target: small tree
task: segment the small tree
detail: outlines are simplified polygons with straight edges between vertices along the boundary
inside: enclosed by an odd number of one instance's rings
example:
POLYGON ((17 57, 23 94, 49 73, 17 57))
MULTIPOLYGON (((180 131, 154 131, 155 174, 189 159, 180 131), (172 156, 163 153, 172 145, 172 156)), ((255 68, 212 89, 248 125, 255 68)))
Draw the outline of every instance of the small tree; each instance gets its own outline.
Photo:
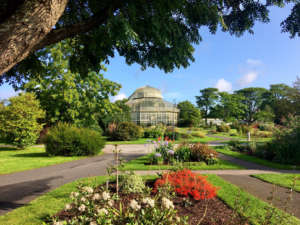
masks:
POLYGON ((18 96, 10 98, 7 106, 3 104, 0 108, 0 133, 2 133, 4 140, 9 143, 13 144, 20 148, 24 148, 35 143, 43 126, 43 125, 38 122, 38 120, 44 118, 45 112, 40 108, 40 104, 33 94, 29 93, 23 93, 18 96))
POLYGON ((209 114, 215 105, 219 97, 217 88, 207 88, 200 90, 201 96, 196 96, 196 99, 198 107, 203 111, 206 125, 207 125, 207 119, 209 114))
POLYGON ((178 125, 183 127, 198 126, 201 121, 201 113, 199 109, 194 106, 191 102, 187 101, 182 101, 184 102, 180 102, 177 106, 180 110, 179 116, 179 120, 178 125))

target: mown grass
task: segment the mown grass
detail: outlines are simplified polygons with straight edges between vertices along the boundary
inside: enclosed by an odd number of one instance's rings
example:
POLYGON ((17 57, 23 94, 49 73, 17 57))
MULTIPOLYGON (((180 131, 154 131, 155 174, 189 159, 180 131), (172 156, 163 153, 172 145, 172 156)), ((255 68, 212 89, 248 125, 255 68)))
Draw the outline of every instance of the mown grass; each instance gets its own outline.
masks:
POLYGON ((220 188, 218 191, 218 197, 226 203, 230 207, 234 209, 243 216, 247 218, 250 223, 256 225, 260 225, 264 223, 262 222, 265 218, 270 216, 270 211, 273 216, 271 220, 266 224, 271 225, 295 225, 300 224, 300 220, 297 218, 286 213, 279 209, 273 207, 269 204, 259 199, 238 187, 224 180, 216 175, 208 175, 208 180, 214 185, 220 188))
POLYGON ((15 148, 11 147, 0 147, 0 174, 6 174, 23 171, 53 165, 81 159, 86 157, 80 156, 82 157, 76 156, 48 156, 43 146, 32 146, 23 150, 19 150, 15 148))
POLYGON ((106 181, 107 177, 103 176, 98 177, 84 178, 71 183, 66 184, 58 188, 43 195, 32 201, 27 205, 16 209, 0 217, 0 225, 29 225, 42 224, 44 219, 49 215, 53 215, 57 212, 63 209, 66 203, 70 203, 70 199, 69 197, 71 192, 76 190, 77 185, 80 183, 92 186, 100 185, 106 181))
POLYGON ((289 188, 293 188, 295 191, 300 192, 300 174, 257 174, 255 175, 251 175, 254 177, 269 183, 275 184, 284 187, 289 188))
POLYGON ((299 169, 300 167, 298 166, 291 165, 281 164, 263 159, 253 156, 247 155, 243 153, 229 150, 227 147, 216 147, 215 149, 216 151, 221 153, 227 155, 243 160, 254 163, 258 164, 272 168, 277 169, 284 169, 286 170, 299 169))
POLYGON ((234 164, 224 160, 219 159, 217 163, 212 165, 208 165, 204 162, 194 162, 178 163, 174 165, 148 165, 150 161, 150 154, 148 155, 142 156, 138 158, 125 163, 123 167, 121 167, 121 170, 131 170, 129 171, 136 170, 162 170, 180 168, 188 168, 192 170, 207 170, 226 169, 244 169, 244 167, 237 165, 234 164))
MULTIPOLYGON (((103 184, 107 180, 108 176, 102 176, 98 177, 84 178, 64 185, 34 200, 27 205, 17 209, 0 217, 0 225, 33 225, 42 224, 46 217, 53 215, 63 209, 66 203, 70 203, 69 196, 71 192, 76 190, 76 187, 79 183, 95 187, 95 186, 103 184)), ((270 210, 274 209, 274 213, 284 216, 285 220, 278 221, 278 217, 272 221, 268 225, 290 225, 300 224, 300 220, 278 209, 273 208, 267 203, 255 197, 232 184, 215 175, 207 175, 209 181, 214 185, 219 187, 218 193, 218 197, 230 207, 236 209, 237 212, 245 216, 251 224, 260 225, 260 219, 265 218, 270 210), (236 206, 238 198, 239 207, 236 206)), ((143 179, 154 179, 158 176, 144 176, 143 179)))

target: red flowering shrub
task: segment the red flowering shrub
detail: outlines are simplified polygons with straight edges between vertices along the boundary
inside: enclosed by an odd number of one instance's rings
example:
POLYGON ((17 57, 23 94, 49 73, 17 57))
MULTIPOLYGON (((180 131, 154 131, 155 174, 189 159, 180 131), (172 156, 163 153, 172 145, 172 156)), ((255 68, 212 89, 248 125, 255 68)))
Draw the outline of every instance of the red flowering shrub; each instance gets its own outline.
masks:
POLYGON ((217 188, 215 187, 207 181, 205 176, 202 176, 185 169, 186 170, 184 170, 168 173, 163 174, 162 178, 157 179, 154 185, 153 193, 154 192, 155 194, 158 190, 158 188, 163 186, 167 183, 169 183, 174 189, 176 193, 177 194, 183 196, 191 196, 196 200, 206 199, 210 199, 215 197, 217 193, 217 188))

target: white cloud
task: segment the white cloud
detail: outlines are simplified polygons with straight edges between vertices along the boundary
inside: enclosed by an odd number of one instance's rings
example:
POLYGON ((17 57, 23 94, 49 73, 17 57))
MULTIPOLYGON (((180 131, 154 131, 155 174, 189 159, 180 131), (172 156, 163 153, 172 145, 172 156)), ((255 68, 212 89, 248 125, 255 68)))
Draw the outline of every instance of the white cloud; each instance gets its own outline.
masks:
POLYGON ((255 59, 250 59, 250 58, 246 60, 246 63, 250 66, 259 66, 263 64, 262 61, 255 59))
POLYGON ((121 93, 117 94, 118 95, 112 97, 112 102, 113 102, 127 98, 125 94, 124 93, 121 93))
POLYGON ((224 79, 222 78, 223 79, 219 79, 216 84, 215 87, 221 92, 231 92, 232 90, 232 84, 224 79))
POLYGON ((258 73, 253 71, 247 73, 238 80, 238 84, 242 87, 246 86, 253 82, 257 79, 258 75, 258 73))

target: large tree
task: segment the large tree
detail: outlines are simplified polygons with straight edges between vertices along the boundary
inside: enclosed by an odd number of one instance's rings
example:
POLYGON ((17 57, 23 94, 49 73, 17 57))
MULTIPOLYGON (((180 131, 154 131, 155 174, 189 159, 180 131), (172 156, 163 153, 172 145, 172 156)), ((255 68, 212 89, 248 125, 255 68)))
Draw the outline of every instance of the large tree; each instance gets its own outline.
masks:
POLYGON ((99 118, 109 113, 112 113, 116 107, 110 102, 109 97, 116 94, 119 90, 121 86, 114 82, 105 79, 102 74, 91 71, 83 76, 81 76, 77 73, 70 71, 68 62, 69 56, 73 49, 69 47, 68 41, 63 41, 51 48, 46 48, 45 50, 49 56, 47 60, 43 61, 42 65, 45 70, 45 72, 39 76, 20 83, 20 85, 15 88, 30 92, 34 92, 42 107, 46 112, 46 124, 51 125, 61 121, 70 123, 74 123, 80 126, 91 127, 97 128, 98 124, 99 118))
POLYGON ((192 55, 193 51, 192 44, 198 44, 201 39, 199 28, 206 26, 214 34, 220 24, 223 30, 240 37, 245 31, 253 32, 252 28, 256 21, 268 22, 268 8, 275 5, 282 6, 292 1, 294 5, 290 16, 281 24, 283 31, 290 33, 292 37, 300 34, 300 4, 298 0, 269 0, 265 1, 247 0, 201 0, 197 1, 189 0, 163 0, 159 1, 137 0, 8 0, 2 0, 0 4, 0 73, 8 78, 15 78, 20 79, 25 75, 33 75, 40 70, 39 59, 48 55, 41 55, 40 50, 48 46, 69 38, 75 39, 72 45, 75 50, 70 59, 72 72, 85 71, 91 69, 97 72, 101 67, 99 62, 106 61, 117 52, 126 58, 127 64, 138 63, 144 68, 157 66, 166 71, 171 71, 176 67, 187 67, 194 59, 192 55))
POLYGON ((219 97, 217 88, 207 88, 200 90, 201 95, 200 96, 196 96, 196 101, 198 106, 202 111, 204 115, 206 126, 207 124, 207 119, 211 111, 216 104, 216 100, 217 101, 219 97))
POLYGON ((237 94, 232 94, 225 92, 220 92, 219 95, 219 99, 218 103, 212 110, 211 114, 213 117, 220 118, 226 121, 230 121, 238 119, 241 119, 245 112, 245 105, 242 101, 244 100, 244 96, 237 94))
POLYGON ((235 92, 235 93, 240 95, 244 97, 242 101, 241 102, 246 105, 245 106, 245 112, 243 117, 246 122, 250 124, 257 120, 257 113, 261 110, 263 110, 264 103, 265 101, 265 97, 268 90, 264 88, 254 87, 251 87, 247 88, 241 89, 235 92))
POLYGON ((194 106, 191 102, 187 101, 182 101, 184 102, 180 102, 177 106, 180 111, 179 114, 178 126, 186 127, 190 127, 194 126, 195 127, 199 125, 201 121, 201 113, 199 109, 194 106))

